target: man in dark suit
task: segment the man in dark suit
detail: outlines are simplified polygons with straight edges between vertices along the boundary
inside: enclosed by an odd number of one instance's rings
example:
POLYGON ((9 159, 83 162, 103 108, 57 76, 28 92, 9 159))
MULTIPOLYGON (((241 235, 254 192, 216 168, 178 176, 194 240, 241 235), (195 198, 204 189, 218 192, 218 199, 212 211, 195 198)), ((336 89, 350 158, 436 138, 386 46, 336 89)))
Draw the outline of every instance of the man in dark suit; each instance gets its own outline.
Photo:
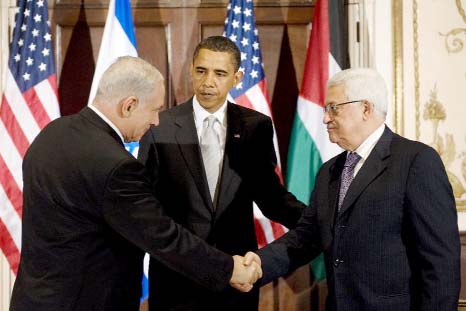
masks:
POLYGON ((142 263, 143 251, 147 251, 165 265, 210 290, 221 291, 230 283, 250 287, 247 283, 259 276, 260 270, 243 271, 238 259, 212 248, 168 217, 154 196, 143 166, 124 149, 123 142, 139 140, 151 124, 158 124, 158 112, 164 101, 164 87, 162 75, 152 66, 139 58, 124 57, 117 60, 103 75, 93 105, 85 108, 78 114, 53 121, 42 131, 28 149, 23 163, 24 187, 23 227, 21 259, 12 297, 11 310, 31 311, 78 310, 138 310, 141 291, 142 263))
MULTIPOLYGON (((309 207, 305 210, 296 228, 278 240, 257 252, 262 262, 265 283, 292 270, 308 261, 323 251, 325 258, 328 289, 327 310, 388 311, 429 310, 436 311, 457 309, 460 286, 460 245, 454 196, 441 159, 434 149, 419 142, 411 141, 394 133, 384 124, 387 104, 387 94, 385 82, 375 70, 361 68, 342 71, 329 80, 323 118, 328 130, 330 140, 346 150, 323 165, 318 174, 309 207)), ((247 253, 247 262, 260 259, 253 253, 247 253)))
MULTIPOLYGON (((258 112, 234 104, 226 100, 229 90, 240 82, 243 74, 239 69, 241 60, 239 49, 231 40, 221 36, 214 36, 203 40, 197 47, 194 53, 191 74, 195 96, 188 101, 161 114, 160 124, 146 133, 140 145, 139 157, 153 173, 156 195, 165 207, 167 214, 211 245, 229 254, 243 254, 247 251, 257 249, 253 212, 253 200, 266 216, 289 227, 294 227, 304 207, 299 201, 282 186, 275 172, 276 160, 273 143, 273 126, 270 118, 258 112), (213 118, 214 142, 208 137, 209 118, 213 118), (216 153, 212 156, 206 151, 212 144, 216 153), (216 172, 212 183, 211 170, 216 172)), ((199 286, 177 271, 165 266, 156 258, 151 258, 149 273, 149 306, 151 310, 257 310, 259 291, 257 287, 247 294, 228 289, 219 294, 199 286)))

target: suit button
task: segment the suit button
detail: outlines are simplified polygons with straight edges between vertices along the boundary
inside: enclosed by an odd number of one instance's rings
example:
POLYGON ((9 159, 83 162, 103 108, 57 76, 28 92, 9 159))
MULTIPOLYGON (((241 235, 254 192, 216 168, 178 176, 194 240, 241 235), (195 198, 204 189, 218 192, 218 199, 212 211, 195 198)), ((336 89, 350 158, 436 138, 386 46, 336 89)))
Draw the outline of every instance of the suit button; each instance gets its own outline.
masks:
POLYGON ((338 265, 345 262, 341 259, 337 258, 334 260, 334 266, 336 267, 340 266, 338 265))

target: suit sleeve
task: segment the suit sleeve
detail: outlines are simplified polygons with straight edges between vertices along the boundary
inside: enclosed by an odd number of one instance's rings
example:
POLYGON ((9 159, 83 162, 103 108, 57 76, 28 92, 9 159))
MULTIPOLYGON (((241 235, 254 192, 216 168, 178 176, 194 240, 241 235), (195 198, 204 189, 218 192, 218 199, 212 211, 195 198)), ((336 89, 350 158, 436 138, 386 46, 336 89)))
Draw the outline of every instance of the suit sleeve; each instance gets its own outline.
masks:
POLYGON ((273 126, 270 118, 262 120, 258 123, 252 138, 249 166, 250 165, 249 171, 250 189, 253 189, 253 199, 266 217, 282 224, 289 228, 294 228, 300 217, 305 206, 302 202, 298 201, 294 195, 287 191, 285 187, 281 184, 280 180, 276 173, 277 162, 273 142, 273 126))
POLYGON ((165 214, 163 208, 154 196, 148 180, 145 176, 144 166, 136 160, 126 159, 117 166, 108 179, 103 202, 103 210, 104 218, 112 228, 128 240, 167 266, 174 270, 211 290, 218 291, 223 290, 228 285, 232 274, 233 266, 232 257, 210 246, 175 222, 165 214))
POLYGON ((152 126, 145 134, 142 138, 139 143, 138 160, 145 166, 153 184, 157 183, 159 161, 158 160, 157 150, 154 137, 156 129, 152 126))
POLYGON ((405 237, 409 256, 413 271, 414 287, 414 293, 419 296, 413 299, 419 304, 418 310, 456 310, 460 287, 460 245, 455 202, 451 186, 441 160, 436 151, 429 147, 420 151, 411 164, 407 182, 407 196, 406 201, 407 223, 405 237))
POLYGON ((295 229, 289 231, 284 235, 256 252, 261 257, 263 273, 262 284, 265 284, 279 277, 286 275, 302 265, 307 263, 322 252, 320 233, 319 228, 317 223, 316 206, 314 191, 311 198, 311 205, 303 210, 302 216, 297 224, 295 229))

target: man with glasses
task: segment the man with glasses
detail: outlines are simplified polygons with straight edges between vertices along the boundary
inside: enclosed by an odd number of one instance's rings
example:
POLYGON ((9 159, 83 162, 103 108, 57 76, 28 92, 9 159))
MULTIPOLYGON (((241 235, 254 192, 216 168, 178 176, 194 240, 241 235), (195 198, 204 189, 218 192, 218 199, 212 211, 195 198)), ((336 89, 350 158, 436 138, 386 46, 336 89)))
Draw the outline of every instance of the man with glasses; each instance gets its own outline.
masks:
POLYGON ((305 211, 296 228, 255 254, 251 252, 246 255, 246 264, 252 261, 262 262, 264 276, 261 282, 266 283, 289 272, 324 252, 328 287, 327 310, 397 310, 456 310, 460 287, 460 246, 455 203, 452 190, 440 157, 434 149, 419 142, 411 141, 394 133, 384 124, 387 106, 387 93, 384 79, 373 69, 358 68, 342 71, 329 80, 323 120, 327 127, 330 140, 346 150, 324 164, 318 174, 310 205, 305 211))

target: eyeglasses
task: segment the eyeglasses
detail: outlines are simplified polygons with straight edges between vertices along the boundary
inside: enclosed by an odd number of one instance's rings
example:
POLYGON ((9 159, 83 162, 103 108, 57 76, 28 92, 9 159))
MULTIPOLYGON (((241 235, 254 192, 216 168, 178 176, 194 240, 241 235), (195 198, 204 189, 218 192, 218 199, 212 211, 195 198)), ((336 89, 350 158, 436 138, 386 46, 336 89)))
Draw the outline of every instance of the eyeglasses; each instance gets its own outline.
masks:
POLYGON ((324 112, 324 114, 327 113, 330 115, 336 115, 338 114, 339 106, 358 102, 362 102, 366 100, 353 100, 355 101, 351 101, 340 103, 332 103, 327 105, 323 108, 324 112))

